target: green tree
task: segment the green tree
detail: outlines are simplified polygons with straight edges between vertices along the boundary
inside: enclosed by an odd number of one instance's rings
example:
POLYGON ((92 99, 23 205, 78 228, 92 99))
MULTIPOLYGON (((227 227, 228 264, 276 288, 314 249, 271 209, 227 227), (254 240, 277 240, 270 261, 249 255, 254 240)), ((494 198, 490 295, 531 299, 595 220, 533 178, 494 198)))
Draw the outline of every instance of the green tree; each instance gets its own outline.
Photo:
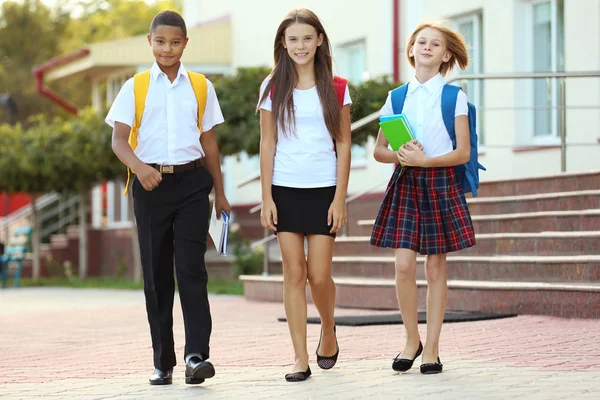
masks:
MULTIPOLYGON (((42 114, 51 116, 66 115, 64 110, 37 92, 32 74, 32 68, 53 58, 87 46, 92 43, 128 37, 148 32, 150 22, 155 14, 166 9, 181 10, 181 0, 166 0, 147 3, 141 0, 59 0, 54 8, 50 8, 39 0, 9 0, 1 3, 0 10, 0 94, 10 93, 17 103, 19 110, 18 121, 25 123, 31 115, 42 114)), ((50 88, 76 106, 83 107, 90 104, 90 84, 88 80, 78 80, 47 84, 50 88)), ((0 122, 6 121, 6 116, 0 110, 0 122)))
POLYGON ((219 144, 219 149, 222 155, 230 155, 245 151, 250 154, 257 154, 259 150, 260 136, 259 117, 255 110, 259 97, 259 87, 271 70, 258 67, 260 68, 244 68, 238 69, 235 75, 227 75, 214 78, 214 84, 222 111, 225 118, 225 123, 217 128, 217 137, 219 144))
POLYGON ((69 21, 69 17, 66 13, 52 11, 39 0, 23 0, 22 2, 10 1, 2 3, 0 11, 0 92, 5 93, 10 93, 17 103, 19 110, 19 120, 24 121, 31 115, 43 112, 56 112, 54 105, 48 101, 40 101, 40 97, 35 88, 34 80, 31 73, 33 66, 41 63, 60 53, 60 41, 66 31, 69 21))

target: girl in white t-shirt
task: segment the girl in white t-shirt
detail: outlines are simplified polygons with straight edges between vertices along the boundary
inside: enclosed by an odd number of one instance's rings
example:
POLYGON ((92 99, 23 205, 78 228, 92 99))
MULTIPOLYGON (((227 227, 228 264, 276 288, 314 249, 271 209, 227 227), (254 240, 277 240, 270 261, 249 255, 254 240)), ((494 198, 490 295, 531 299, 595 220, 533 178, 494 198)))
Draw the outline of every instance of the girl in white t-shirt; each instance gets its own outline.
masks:
POLYGON ((330 43, 321 23, 314 13, 306 9, 296 9, 289 12, 279 26, 275 39, 273 71, 261 86, 259 105, 261 123, 260 165, 263 208, 261 214, 261 225, 276 232, 282 255, 284 283, 284 304, 295 355, 295 364, 291 372, 284 377, 289 381, 303 381, 311 375, 308 360, 306 326, 307 310, 305 289, 307 278, 310 285, 312 298, 321 318, 321 336, 316 352, 318 366, 328 370, 335 365, 339 352, 334 324, 335 286, 332 278, 331 267, 335 233, 345 225, 347 216, 345 201, 349 176, 351 139, 350 130, 350 99, 346 81, 333 76, 330 43), (304 241, 306 236, 309 253, 305 254, 304 241))
POLYGON ((422 353, 421 372, 425 374, 442 372, 442 364, 439 357, 439 339, 445 312, 447 295, 446 268, 446 254, 475 245, 475 238, 471 218, 455 167, 468 162, 470 157, 470 139, 466 93, 459 90, 454 113, 454 126, 456 134, 456 149, 454 149, 442 118, 441 97, 445 82, 442 76, 451 71, 456 63, 464 70, 468 63, 468 55, 464 41, 459 34, 439 24, 424 23, 419 25, 410 37, 407 46, 407 57, 415 69, 415 78, 408 84, 403 110, 393 110, 391 93, 381 111, 381 115, 391 115, 395 112, 405 114, 420 145, 408 143, 396 152, 388 149, 388 142, 380 129, 374 152, 375 160, 384 163, 399 163, 390 181, 372 233, 371 245, 395 248, 396 293, 407 337, 404 349, 394 360, 392 366, 395 371, 404 372, 411 368, 415 359, 422 353), (427 301, 427 340, 423 348, 418 329, 418 289, 416 283, 416 253, 426 254, 425 273, 428 284, 427 301))

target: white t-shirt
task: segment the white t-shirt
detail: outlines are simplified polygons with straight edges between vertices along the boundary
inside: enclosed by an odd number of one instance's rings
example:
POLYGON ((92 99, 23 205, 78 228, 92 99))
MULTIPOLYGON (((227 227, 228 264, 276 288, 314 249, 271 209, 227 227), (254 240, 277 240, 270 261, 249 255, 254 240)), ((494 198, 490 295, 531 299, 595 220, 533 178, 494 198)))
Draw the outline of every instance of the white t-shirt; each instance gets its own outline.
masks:
MULTIPOLYGON (((441 95, 445 81, 439 73, 434 77, 422 84, 414 77, 409 84, 402 113, 406 115, 417 140, 423 145, 424 153, 429 157, 437 157, 453 151, 452 143, 443 121, 441 107, 441 95)), ((458 94, 455 112, 455 116, 468 115, 467 95, 461 90, 458 94)), ((390 92, 384 105, 381 110, 381 116, 394 115, 390 92)))
MULTIPOLYGON (((332 138, 326 126, 321 105, 316 86, 306 90, 294 89, 293 94, 293 99, 295 110, 295 132, 284 132, 282 128, 278 123, 278 135, 272 182, 273 185, 298 188, 311 188, 335 186, 337 182, 337 160, 332 138)), ((270 112, 273 106, 269 95, 259 107, 270 112)), ((347 85, 344 100, 344 105, 352 104, 347 85)), ((268 77, 260 87, 261 97, 269 80, 268 77)))
MULTIPOLYGON (((154 163, 164 165, 181 165, 205 156, 199 140, 200 134, 197 122, 198 104, 186 70, 181 63, 176 79, 171 83, 155 62, 150 71, 150 81, 140 128, 138 134, 138 145, 135 151, 136 156, 143 162, 149 164, 154 163)), ((134 78, 130 78, 123 86, 113 103, 105 120, 107 124, 114 128, 114 122, 120 122, 131 127, 135 120, 134 78)), ((216 125, 225 122, 223 117, 214 88, 211 82, 207 79, 207 100, 202 122, 203 133, 209 130, 216 125)))

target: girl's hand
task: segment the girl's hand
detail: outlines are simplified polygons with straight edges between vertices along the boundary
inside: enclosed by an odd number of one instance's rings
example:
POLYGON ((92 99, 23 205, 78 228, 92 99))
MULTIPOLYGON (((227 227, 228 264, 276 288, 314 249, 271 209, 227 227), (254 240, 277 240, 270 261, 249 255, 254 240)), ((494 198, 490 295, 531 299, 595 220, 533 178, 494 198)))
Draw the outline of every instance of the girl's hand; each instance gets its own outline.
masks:
POLYGON ((423 146, 419 141, 415 139, 415 140, 410 141, 410 143, 412 143, 416 145, 421 151, 424 151, 424 147, 423 146))
POLYGON ((428 158, 420 147, 411 142, 408 142, 399 149, 397 153, 398 159, 401 164, 405 166, 426 167, 428 158))
POLYGON ((261 212, 261 223, 264 228, 275 231, 277 230, 276 226, 278 221, 277 216, 277 211, 276 206, 273 200, 269 198, 269 200, 263 202, 263 206, 261 212))
POLYGON ((345 199, 340 200, 334 200, 330 206, 328 212, 327 225, 331 226, 330 233, 335 233, 344 226, 347 222, 347 211, 345 199))

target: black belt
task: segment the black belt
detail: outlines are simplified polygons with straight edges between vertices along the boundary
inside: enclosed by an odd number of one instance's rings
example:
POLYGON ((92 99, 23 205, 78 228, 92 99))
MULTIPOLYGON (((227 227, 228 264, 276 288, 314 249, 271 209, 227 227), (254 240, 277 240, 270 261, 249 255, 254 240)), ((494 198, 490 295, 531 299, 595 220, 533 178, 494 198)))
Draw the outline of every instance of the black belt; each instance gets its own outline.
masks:
POLYGON ((152 167, 156 169, 160 172, 164 174, 171 174, 190 170, 204 167, 204 162, 202 157, 198 159, 185 164, 179 165, 170 165, 148 164, 152 167))

